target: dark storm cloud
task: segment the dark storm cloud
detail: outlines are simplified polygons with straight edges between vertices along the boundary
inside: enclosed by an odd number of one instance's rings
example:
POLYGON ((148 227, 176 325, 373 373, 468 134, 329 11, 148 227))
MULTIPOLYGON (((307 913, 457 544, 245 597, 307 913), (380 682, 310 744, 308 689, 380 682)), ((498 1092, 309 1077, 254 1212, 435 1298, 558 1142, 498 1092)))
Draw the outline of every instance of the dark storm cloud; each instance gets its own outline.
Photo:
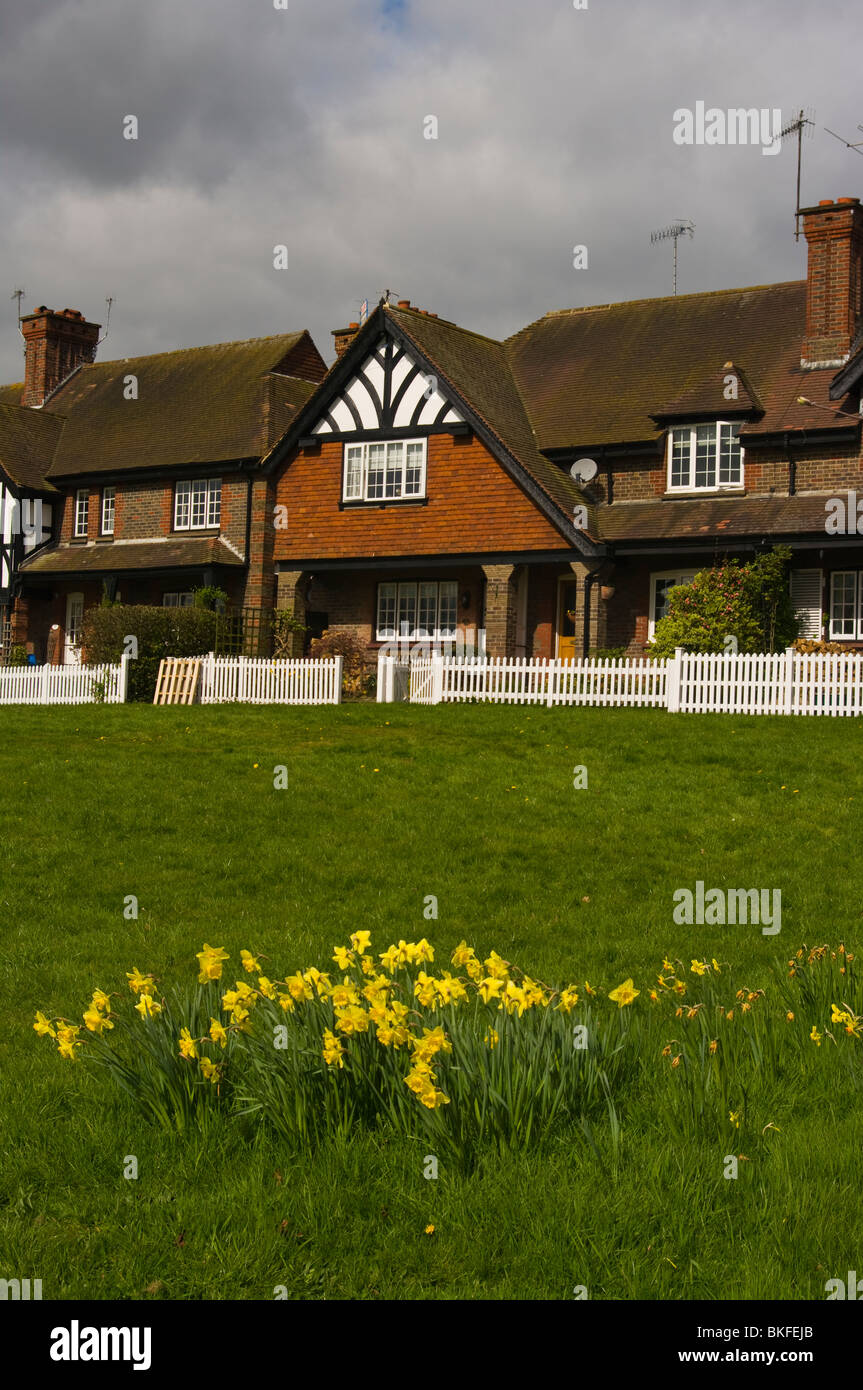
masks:
POLYGON ((301 0, 276 13, 270 0, 86 0, 39 5, 31 3, 5 18, 0 63, 1 175, 4 198, 0 253, 9 284, 0 288, 0 381, 20 377, 20 345, 7 295, 23 284, 26 309, 40 302, 74 306, 100 320, 108 292, 116 297, 110 336, 99 355, 117 356, 308 326, 327 356, 330 334, 387 287, 469 327, 501 336, 551 309, 670 292, 671 247, 650 245, 650 232, 681 215, 696 222, 696 235, 680 247, 680 292, 799 278, 805 274, 805 247, 793 238, 795 150, 788 144, 776 158, 745 147, 679 147, 672 139, 674 110, 702 101, 720 108, 815 106, 818 130, 805 146, 803 202, 863 192, 863 160, 823 132, 826 124, 854 139, 863 109, 857 98, 856 5, 783 0, 715 5, 699 0, 590 0, 587 12, 559 0, 301 0), (271 252, 278 242, 289 245, 290 270, 274 271, 271 252), (122 140, 122 117, 140 116, 140 140, 122 140), (588 245, 589 270, 573 269, 573 245, 588 245), (439 139, 422 138, 427 115, 439 120, 439 139))

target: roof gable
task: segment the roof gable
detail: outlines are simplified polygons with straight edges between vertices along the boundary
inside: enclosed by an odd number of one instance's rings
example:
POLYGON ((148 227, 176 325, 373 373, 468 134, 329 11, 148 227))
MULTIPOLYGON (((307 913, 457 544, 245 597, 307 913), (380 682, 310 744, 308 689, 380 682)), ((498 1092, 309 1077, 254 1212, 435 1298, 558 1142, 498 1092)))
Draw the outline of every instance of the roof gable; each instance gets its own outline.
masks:
POLYGON ((652 418, 658 421, 695 419, 728 418, 736 416, 763 414, 763 409, 742 368, 729 361, 718 370, 714 370, 667 404, 652 412, 652 418))
POLYGON ((382 335, 338 394, 329 401, 310 433, 318 435, 350 433, 360 431, 415 429, 463 422, 463 417, 440 388, 440 383, 426 372, 411 352, 386 335, 382 335))
POLYGON ((46 476, 63 428, 63 419, 16 405, 0 404, 0 466, 13 484, 41 491, 54 491, 46 476))

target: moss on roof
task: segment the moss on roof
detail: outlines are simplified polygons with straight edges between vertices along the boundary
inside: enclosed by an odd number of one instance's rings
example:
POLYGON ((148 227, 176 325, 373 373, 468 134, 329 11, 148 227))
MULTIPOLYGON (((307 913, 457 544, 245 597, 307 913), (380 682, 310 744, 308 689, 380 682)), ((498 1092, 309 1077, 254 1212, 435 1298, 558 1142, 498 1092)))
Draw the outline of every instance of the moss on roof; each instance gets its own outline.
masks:
MULTIPOLYGON (((586 505, 586 500, 567 472, 541 454, 509 365, 504 344, 418 311, 388 308, 388 312, 393 320, 462 395, 488 428, 571 522, 574 505, 586 505)), ((594 534, 589 518, 587 534, 594 534)))
POLYGON ((27 488, 51 491, 55 490, 45 477, 63 427, 62 419, 16 405, 0 404, 0 465, 12 482, 27 488))
POLYGON ((243 567, 245 562, 218 537, 177 540, 173 538, 165 541, 96 543, 84 545, 65 544, 41 551, 21 563, 21 571, 29 574, 105 574, 143 570, 167 570, 206 566, 243 567))
POLYGON ((830 406, 829 387, 836 370, 803 371, 800 366, 806 307, 806 281, 642 300, 550 313, 506 340, 508 359, 541 449, 582 448, 654 439, 660 431, 652 413, 696 390, 730 359, 742 369, 765 414, 746 429, 751 434, 848 424, 817 407, 830 406), (816 408, 798 405, 799 395, 812 399, 816 408))
POLYGON ((263 456, 313 390, 313 383, 289 374, 308 360, 309 338, 304 332, 208 346, 82 366, 46 402, 42 411, 65 417, 66 423, 49 474, 53 478, 142 467, 166 468, 263 456), (137 379, 137 400, 125 399, 124 390, 129 375, 137 379))

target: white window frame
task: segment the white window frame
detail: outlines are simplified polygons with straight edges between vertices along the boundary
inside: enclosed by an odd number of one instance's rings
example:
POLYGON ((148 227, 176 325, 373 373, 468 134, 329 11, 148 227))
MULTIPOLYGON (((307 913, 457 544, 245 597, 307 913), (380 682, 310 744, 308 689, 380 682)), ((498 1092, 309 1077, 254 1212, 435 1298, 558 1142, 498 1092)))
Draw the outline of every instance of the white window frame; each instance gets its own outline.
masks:
POLYGON ((830 579, 829 634, 830 641, 856 641, 863 640, 863 570, 836 570, 831 572, 830 579), (852 633, 838 632, 834 612, 836 580, 839 576, 850 575, 854 576, 854 599, 855 603, 854 614, 850 621, 853 629, 852 633))
POLYGON ((87 537, 89 526, 89 489, 83 488, 75 491, 74 538, 87 537))
POLYGON ((174 530, 212 530, 219 529, 221 524, 221 478, 183 480, 176 483, 174 498, 174 530))
POLYGON ((101 535, 114 535, 115 517, 116 488, 110 485, 103 488, 101 499, 101 535))
POLYGON ((648 621, 648 641, 653 641, 656 623, 655 615, 657 581, 676 580, 675 584, 669 587, 691 583, 698 570, 671 570, 667 571, 650 573, 650 591, 648 621))
POLYGON ((425 499, 426 493, 427 467, 427 437, 413 439, 377 440, 345 443, 343 457, 342 502, 369 502, 381 504, 394 501, 425 499), (373 471, 381 477, 374 484, 374 491, 370 494, 370 476, 369 459, 370 451, 383 451, 382 466, 373 471), (408 454, 419 449, 419 454, 414 453, 411 471, 419 470, 415 490, 406 491, 406 477, 408 470, 408 454), (390 460, 400 449, 401 457, 398 469, 390 466, 390 460))
POLYGON ((377 587, 375 625, 375 640, 380 642, 397 640, 407 642, 427 641, 434 642, 456 640, 458 627, 458 580, 436 580, 382 581, 377 587), (434 623, 431 631, 419 627, 419 616, 421 603, 428 605, 433 587, 434 591, 434 623), (441 601, 443 595, 452 605, 453 618, 452 625, 445 628, 441 626, 441 601), (413 609, 413 620, 409 631, 396 631, 406 623, 402 614, 413 609), (393 623, 381 623, 384 601, 393 615, 393 623))
POLYGON ((194 606, 194 593, 191 591, 172 591, 163 593, 162 600, 162 606, 167 607, 177 607, 182 608, 194 606))
POLYGON ((721 441, 723 428, 736 429, 739 435, 740 423, 726 420, 697 421, 689 425, 675 426, 668 430, 666 468, 666 488, 668 493, 717 492, 739 492, 744 490, 745 466, 745 450, 740 446, 740 467, 739 480, 731 483, 719 481, 721 457, 721 441), (697 457, 697 430, 713 428, 715 432, 714 444, 715 450, 715 481, 711 484, 695 484, 697 457), (689 468, 687 482, 676 484, 672 483, 672 473, 675 436, 689 430, 689 468))

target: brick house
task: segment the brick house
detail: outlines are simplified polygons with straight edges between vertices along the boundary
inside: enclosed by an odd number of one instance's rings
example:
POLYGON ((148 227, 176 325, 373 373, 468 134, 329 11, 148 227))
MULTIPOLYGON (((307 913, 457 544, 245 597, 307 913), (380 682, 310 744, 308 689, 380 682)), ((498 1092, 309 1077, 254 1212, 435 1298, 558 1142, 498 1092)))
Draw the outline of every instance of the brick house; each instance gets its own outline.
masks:
POLYGON ((490 653, 577 656, 596 645, 643 652, 673 586, 721 557, 749 558, 779 542, 792 546, 792 593, 807 635, 821 636, 822 612, 829 613, 827 635, 850 645, 863 641, 863 550, 857 537, 855 488, 863 492, 861 438, 863 211, 855 198, 802 210, 809 257, 806 281, 553 312, 500 343, 401 303, 380 305, 365 324, 336 332, 338 360, 262 465, 287 524, 272 536, 278 602, 311 624, 355 631, 373 653, 384 641, 467 638, 484 627, 490 653), (835 535, 828 520, 844 496, 854 513, 835 535), (591 465, 577 486, 569 469, 587 457, 591 465))
POLYGON ((38 660, 72 660, 84 610, 106 596, 126 602, 185 605, 196 587, 213 584, 224 589, 235 606, 264 610, 272 605, 272 575, 261 568, 265 486, 259 476, 259 464, 327 370, 307 331, 95 364, 99 327, 71 309, 56 313, 43 306, 21 320, 25 347, 25 383, 0 389, 0 485, 13 501, 24 496, 42 499, 43 535, 10 537, 4 546, 0 613, 5 618, 5 642, 26 644, 38 660))
POLYGON ((3 541, 1 597, 16 639, 57 661, 80 625, 80 611, 106 593, 130 602, 184 603, 195 584, 217 582, 235 603, 267 614, 274 605, 298 616, 311 636, 327 628, 357 633, 371 658, 384 642, 484 640, 490 654, 573 657, 599 646, 643 652, 673 585, 723 557, 749 558, 780 541, 792 546, 792 593, 807 635, 825 635, 849 645, 863 644, 863 551, 857 533, 856 489, 863 496, 860 413, 863 372, 863 207, 847 197, 802 210, 809 264, 803 281, 551 312, 501 343, 399 301, 334 334, 337 358, 329 372, 306 332, 96 365, 97 327, 74 312, 41 309, 21 321, 27 349, 24 386, 0 389, 0 517, 27 498, 42 500, 45 531, 3 541))

